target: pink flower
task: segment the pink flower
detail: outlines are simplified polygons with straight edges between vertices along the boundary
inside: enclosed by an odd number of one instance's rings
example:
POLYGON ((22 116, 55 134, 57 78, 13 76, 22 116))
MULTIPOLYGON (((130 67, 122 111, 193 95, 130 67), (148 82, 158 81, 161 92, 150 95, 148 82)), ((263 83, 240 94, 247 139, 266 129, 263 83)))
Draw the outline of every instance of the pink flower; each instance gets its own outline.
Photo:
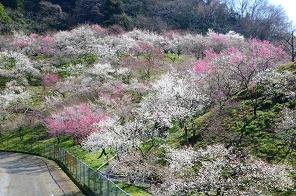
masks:
POLYGON ((208 71, 209 69, 208 63, 206 61, 202 60, 200 60, 200 62, 199 60, 195 66, 194 65, 193 71, 198 74, 204 73, 208 71))
POLYGON ((52 44, 53 40, 53 38, 49 36, 45 36, 41 38, 41 45, 44 47, 48 47, 52 44))
POLYGON ((21 39, 20 40, 19 38, 15 40, 15 43, 16 47, 22 48, 28 45, 29 45, 28 41, 21 39))
POLYGON ((63 134, 69 135, 74 137, 75 141, 79 143, 83 139, 95 131, 93 125, 102 121, 106 120, 107 115, 98 113, 94 113, 87 104, 83 103, 82 104, 70 107, 64 108, 62 112, 57 114, 52 114, 51 117, 44 119, 48 129, 48 133, 52 135, 63 134))
POLYGON ((225 53, 225 54, 229 56, 229 63, 231 64, 235 64, 240 62, 243 61, 244 57, 243 55, 237 48, 231 47, 232 48, 228 48, 225 53))
POLYGON ((47 87, 55 85, 60 79, 60 78, 57 74, 51 73, 53 74, 47 74, 43 76, 42 81, 44 86, 47 87))
POLYGON ((31 35, 28 37, 33 38, 35 39, 38 38, 39 35, 34 33, 30 34, 31 35))
POLYGON ((210 49, 205 50, 204 55, 205 55, 205 59, 213 59, 217 57, 218 55, 212 48, 208 48, 210 49))

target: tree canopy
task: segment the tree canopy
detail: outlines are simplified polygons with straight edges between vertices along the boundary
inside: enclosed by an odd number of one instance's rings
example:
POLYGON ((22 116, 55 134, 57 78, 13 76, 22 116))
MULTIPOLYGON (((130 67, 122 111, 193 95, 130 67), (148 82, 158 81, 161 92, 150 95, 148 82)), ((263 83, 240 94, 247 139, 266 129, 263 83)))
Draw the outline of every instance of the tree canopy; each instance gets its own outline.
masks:
POLYGON ((262 39, 275 39, 288 29, 288 20, 286 15, 282 8, 271 5, 267 0, 262 1, 254 0, 248 1, 244 0, 240 1, 228 0, 139 0, 0 0, 0 2, 6 7, 25 14, 25 17, 35 21, 36 25, 30 25, 33 31, 40 32, 46 31, 52 29, 66 29, 81 24, 88 23, 99 24, 104 26, 115 25, 119 25, 126 29, 141 28, 160 32, 178 29, 200 33, 206 33, 208 29, 212 29, 217 32, 225 33, 232 30, 242 34, 247 37, 256 37, 262 39), (43 25, 37 25, 41 20, 43 25), (55 14, 50 14, 53 9, 55 14))

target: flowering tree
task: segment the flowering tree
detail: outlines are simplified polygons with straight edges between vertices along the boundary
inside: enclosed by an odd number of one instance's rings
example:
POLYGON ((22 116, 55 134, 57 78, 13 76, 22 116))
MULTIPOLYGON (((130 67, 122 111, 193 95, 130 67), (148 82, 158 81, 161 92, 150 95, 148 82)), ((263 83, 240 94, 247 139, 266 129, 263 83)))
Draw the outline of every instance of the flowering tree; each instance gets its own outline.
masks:
POLYGON ((121 119, 116 116, 112 118, 109 118, 103 122, 95 124, 96 132, 93 133, 84 141, 83 146, 87 149, 94 151, 101 149, 112 148, 116 150, 118 154, 119 159, 122 151, 126 151, 130 148, 134 147, 136 148, 140 144, 142 139, 145 138, 145 131, 144 133, 145 128, 143 124, 138 120, 130 121, 123 123, 122 124, 121 119))
POLYGON ((6 83, 6 88, 0 92, 0 105, 4 110, 9 109, 20 107, 27 105, 28 101, 31 96, 28 91, 26 87, 20 84, 15 80, 9 81, 11 82, 6 83))
POLYGON ((256 101, 258 98, 258 91, 257 87, 253 88, 251 85, 256 75, 269 69, 275 66, 285 58, 286 54, 281 47, 276 46, 267 41, 261 41, 254 39, 252 39, 244 44, 242 48, 236 48, 232 47, 222 51, 221 53, 217 53, 212 50, 207 50, 205 53, 205 57, 197 62, 193 69, 197 74, 204 75, 205 82, 203 83, 207 86, 208 94, 221 105, 225 101, 234 94, 242 90, 246 90, 250 98, 256 96, 252 101, 255 116, 258 105, 256 101))
POLYGON ((105 83, 98 89, 99 93, 98 99, 94 101, 94 107, 98 107, 103 110, 107 113, 112 115, 103 122, 101 122, 95 125, 96 131, 93 133, 84 141, 83 146, 87 149, 95 151, 101 149, 111 148, 115 149, 120 158, 121 151, 130 149, 131 148, 138 148, 142 140, 151 136, 151 131, 146 132, 148 124, 143 122, 142 119, 138 119, 136 111, 137 103, 132 97, 132 92, 138 92, 138 96, 142 96, 142 94, 147 90, 145 85, 137 82, 132 83, 129 85, 124 84, 117 81, 113 81, 109 80, 109 81, 105 83))
POLYGON ((80 105, 69 107, 64 108, 62 112, 53 114, 49 117, 45 119, 46 126, 48 127, 48 133, 52 135, 58 136, 64 134, 73 136, 76 142, 79 143, 88 136, 95 130, 93 125, 102 121, 107 117, 103 114, 93 113, 91 109, 87 104, 80 104, 80 105))
MULTIPOLYGON (((99 80, 98 79, 102 82, 106 82, 107 84, 110 80, 111 81, 115 80, 115 78, 126 75, 128 75, 130 71, 128 68, 123 68, 121 67, 117 68, 113 66, 109 63, 96 63, 95 65, 90 68, 86 70, 86 73, 84 77, 90 76, 95 78, 95 80, 99 80)), ((92 82, 94 82, 93 80, 92 82)))
POLYGON ((276 190, 284 191, 293 187, 293 181, 289 175, 292 170, 288 165, 274 165, 245 154, 232 148, 227 149, 222 145, 213 145, 206 148, 195 151, 191 149, 175 150, 170 150, 167 155, 168 160, 170 164, 168 169, 171 171, 170 175, 166 175, 164 182, 159 187, 154 187, 153 192, 156 195, 161 195, 196 194, 209 194, 211 193, 217 195, 246 195, 267 194, 268 192, 276 190))
POLYGON ((184 120, 194 114, 201 111, 207 105, 208 101, 207 97, 201 93, 198 87, 195 82, 195 80, 190 77, 189 73, 185 79, 181 74, 175 72, 171 72, 163 75, 159 80, 155 81, 152 87, 152 92, 148 96, 144 97, 143 101, 141 102, 138 110, 139 116, 144 119, 155 123, 155 128, 157 128, 165 133, 167 128, 171 127, 174 120, 180 121, 185 130, 185 139, 188 144, 188 131, 186 127, 184 127, 184 120))
POLYGON ((39 77, 40 75, 40 71, 33 67, 33 65, 31 61, 27 56, 17 52, 7 51, 3 51, 5 52, 0 52, 0 75, 3 76, 13 78, 17 78, 29 75, 31 75, 39 77))

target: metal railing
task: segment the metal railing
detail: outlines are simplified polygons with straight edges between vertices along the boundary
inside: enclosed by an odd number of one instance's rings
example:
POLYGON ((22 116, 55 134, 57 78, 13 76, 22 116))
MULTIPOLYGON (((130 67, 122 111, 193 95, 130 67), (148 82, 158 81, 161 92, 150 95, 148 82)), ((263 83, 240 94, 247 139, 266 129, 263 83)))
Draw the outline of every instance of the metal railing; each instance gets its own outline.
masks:
POLYGON ((70 175, 76 180, 89 195, 100 196, 129 196, 129 194, 123 190, 113 182, 109 179, 99 172, 91 168, 81 161, 72 155, 63 148, 59 146, 51 145, 46 145, 43 150, 42 156, 55 160, 62 164, 67 170, 70 175))

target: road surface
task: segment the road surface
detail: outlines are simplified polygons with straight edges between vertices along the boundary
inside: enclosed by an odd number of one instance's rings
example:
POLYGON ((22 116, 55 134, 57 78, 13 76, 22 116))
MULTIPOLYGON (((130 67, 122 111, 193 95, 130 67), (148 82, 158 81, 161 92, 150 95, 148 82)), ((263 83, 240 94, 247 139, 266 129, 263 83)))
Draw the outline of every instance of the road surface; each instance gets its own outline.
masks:
POLYGON ((17 153, 0 152, 0 196, 73 196, 81 196, 83 195, 73 182, 69 178, 58 166, 55 162, 42 158, 35 156, 17 153))

